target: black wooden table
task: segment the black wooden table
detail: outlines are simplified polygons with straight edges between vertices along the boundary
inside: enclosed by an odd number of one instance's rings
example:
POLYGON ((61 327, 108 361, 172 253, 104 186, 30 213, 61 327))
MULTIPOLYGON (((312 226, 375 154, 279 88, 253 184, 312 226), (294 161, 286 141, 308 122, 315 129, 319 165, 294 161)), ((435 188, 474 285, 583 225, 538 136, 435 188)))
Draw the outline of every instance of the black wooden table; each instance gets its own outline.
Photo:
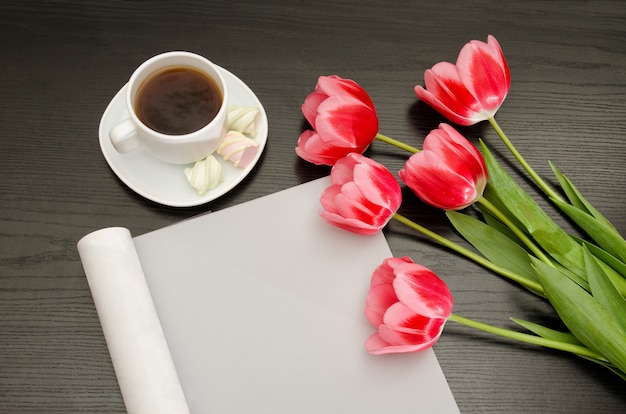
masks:
MULTIPOLYGON (((306 126, 299 107, 320 76, 334 74, 357 81, 369 92, 377 107, 381 132, 417 146, 444 119, 416 98, 412 87, 423 82, 423 71, 441 60, 454 61, 462 45, 472 39, 486 40, 488 33, 498 37, 511 68, 512 88, 496 119, 541 174, 551 178, 548 161, 553 161, 622 232, 626 232, 626 163, 626 4, 620 0, 551 2, 452 1, 253 1, 5 1, 0 4, 1 61, 0 94, 0 413, 54 412, 65 413, 124 412, 124 407, 89 289, 76 251, 76 242, 87 233, 106 226, 124 226, 136 236, 210 210, 218 210, 320 177, 330 171, 299 160, 293 151, 299 134, 306 126), (208 204, 187 208, 168 208, 145 199, 128 189, 108 167, 98 145, 98 123, 107 104, 142 60, 166 50, 186 50, 202 54, 237 75, 255 91, 268 113, 270 131, 266 151, 254 171, 235 190, 208 204)), ((581 359, 480 334, 450 323, 434 348, 462 413, 523 413, 622 412, 626 406, 625 384, 614 375, 581 359)), ((510 328, 509 316, 539 321, 555 320, 546 304, 513 285, 423 239, 395 222, 384 230, 394 254, 407 255, 437 271, 449 284, 455 296, 457 313, 510 328)), ((440 212, 421 204, 407 192, 402 213, 447 236, 457 238, 440 212)), ((407 154, 377 141, 366 153, 396 171, 401 168, 407 154)), ((472 141, 483 137, 501 156, 511 159, 488 124, 461 129, 472 141)))

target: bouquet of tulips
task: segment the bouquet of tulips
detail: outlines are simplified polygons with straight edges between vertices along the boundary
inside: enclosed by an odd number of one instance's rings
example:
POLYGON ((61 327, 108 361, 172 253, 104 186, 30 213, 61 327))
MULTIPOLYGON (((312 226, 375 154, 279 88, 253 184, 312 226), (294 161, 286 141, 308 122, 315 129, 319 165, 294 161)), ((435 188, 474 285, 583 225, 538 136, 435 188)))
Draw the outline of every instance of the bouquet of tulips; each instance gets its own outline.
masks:
POLYGON ((463 47, 455 64, 441 61, 425 72, 424 86, 415 86, 416 95, 452 122, 466 127, 487 120, 523 168, 551 202, 574 222, 587 235, 584 239, 567 234, 503 169, 482 140, 480 151, 450 125, 442 124, 425 137, 421 150, 379 133, 377 114, 371 98, 356 82, 335 76, 322 76, 302 107, 303 114, 312 127, 300 136, 295 151, 300 157, 315 164, 331 166, 331 185, 321 194, 322 218, 335 226, 364 235, 378 233, 392 218, 547 300, 559 315, 567 331, 557 330, 528 321, 512 318, 521 327, 519 331, 501 328, 453 314, 453 297, 445 283, 431 270, 414 262, 408 257, 388 258, 373 271, 370 291, 366 300, 365 315, 377 331, 366 342, 366 350, 375 354, 418 351, 431 347, 439 338, 448 320, 515 340, 572 353, 606 367, 626 380, 626 241, 605 217, 588 202, 569 179, 552 166, 561 190, 556 192, 533 170, 496 122, 495 115, 509 92, 510 72, 500 45, 492 35, 487 42, 473 40, 463 47), (385 166, 362 154, 376 138, 412 153, 397 176, 423 201, 445 211, 452 225, 476 250, 468 249, 435 233, 397 213, 402 201, 400 183, 385 166), (461 210, 477 209, 479 218, 461 210))

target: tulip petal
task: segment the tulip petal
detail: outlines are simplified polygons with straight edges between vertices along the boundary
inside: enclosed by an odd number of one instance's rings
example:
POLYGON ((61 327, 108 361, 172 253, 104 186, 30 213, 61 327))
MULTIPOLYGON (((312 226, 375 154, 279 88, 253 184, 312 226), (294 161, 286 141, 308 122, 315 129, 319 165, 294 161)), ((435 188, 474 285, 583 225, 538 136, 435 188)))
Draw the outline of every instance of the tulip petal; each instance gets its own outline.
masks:
POLYGON ((430 132, 424 141, 423 150, 411 156, 405 164, 405 168, 399 171, 399 176, 421 199, 438 208, 449 210, 460 210, 470 205, 482 196, 488 180, 488 173, 485 161, 480 151, 452 127, 443 123, 438 128, 430 132))
POLYGON ((365 345, 368 352, 375 355, 380 355, 394 353, 417 352, 428 348, 434 344, 437 339, 428 344, 424 344, 422 343, 413 345, 409 344, 401 345, 391 345, 383 340, 377 332, 368 338, 365 345))
POLYGON ((442 162, 440 157, 431 151, 422 151, 411 156, 405 165, 405 169, 399 171, 400 178, 424 201, 438 208, 449 210, 460 210, 470 205, 476 200, 478 195, 473 183, 449 168, 442 162))
POLYGON ((337 160, 342 158, 355 150, 352 148, 345 148, 339 147, 321 140, 319 136, 315 131, 307 130, 302 133, 298 141, 295 151, 298 156, 307 161, 317 165, 333 165, 337 160))
POLYGON ((503 70, 503 79, 502 85, 506 85, 506 90, 505 97, 510 87, 511 80, 510 75, 510 70, 501 47, 499 43, 496 38, 492 35, 488 35, 488 39, 487 43, 491 46, 493 50, 497 51, 495 58, 499 65, 503 70))
POLYGON ((396 271, 396 277, 393 282, 393 286, 396 294, 400 302, 412 312, 417 313, 428 318, 446 318, 451 314, 453 307, 453 301, 451 293, 446 284, 434 273, 425 267, 415 264, 408 264, 399 267, 396 271))
POLYGON ((346 219, 354 219, 369 225, 376 221, 373 216, 380 213, 381 208, 374 205, 366 205, 368 201, 364 199, 362 195, 355 186, 352 181, 343 185, 333 185, 327 188, 322 194, 320 201, 324 209, 329 213, 338 215, 346 219), (372 208, 375 208, 379 211, 373 211, 372 208))
POLYGON ((331 179, 332 185, 323 192, 320 201, 324 210, 320 215, 328 222, 341 228, 361 234, 372 234, 382 229, 396 212, 401 203, 401 189, 394 177, 383 165, 357 153, 351 153, 337 161, 331 171, 331 179))
POLYGON ((302 106, 302 112, 306 119, 313 128, 314 129, 316 128, 315 124, 315 120, 318 114, 318 107, 327 97, 326 95, 314 92, 306 97, 304 102, 302 106))
POLYGON ((354 168, 354 178, 365 198, 376 204, 384 206, 389 206, 393 211, 397 208, 401 202, 401 191, 398 182, 388 170, 380 164, 376 163, 364 162, 354 168))
POLYGON ((369 225, 360 221, 356 219, 347 219, 337 214, 333 214, 324 211, 319 214, 324 220, 333 225, 342 229, 352 232, 356 234, 368 235, 372 235, 378 233, 381 229, 380 227, 376 226, 369 225))
POLYGON ((398 352, 414 352, 429 348, 437 341, 441 334, 446 321, 452 311, 453 302, 451 294, 444 282, 431 270, 414 262, 408 257, 389 258, 376 268, 372 276, 371 288, 366 303, 366 316, 371 323, 378 328, 378 333, 369 337, 366 343, 366 349, 372 354, 382 354, 398 352))
POLYGON ((353 171, 355 167, 362 159, 354 156, 351 153, 336 161, 331 171, 331 182, 336 185, 342 185, 347 183, 353 181, 354 177, 353 171))
POLYGON ((495 43, 496 47, 480 41, 474 40, 465 45, 459 54, 457 61, 457 66, 461 79, 468 89, 476 98, 481 104, 485 115, 489 117, 493 116, 504 100, 508 92, 509 87, 508 70, 506 63, 503 59, 499 46, 495 43))
POLYGON ((399 301, 391 284, 380 284, 369 290, 366 302, 365 314, 369 322, 376 328, 383 323, 383 316, 388 308, 399 301))
POLYGON ((375 226, 384 226, 391 216, 401 204, 401 190, 395 178, 384 166, 368 158, 356 153, 352 153, 338 161, 333 168, 331 175, 333 183, 342 183, 341 194, 337 194, 334 200, 336 213, 348 218, 355 218, 375 226))
POLYGON ((373 287, 379 284, 391 284, 395 276, 394 272, 397 267, 403 264, 410 263, 414 263, 410 257, 405 256, 400 258, 392 257, 387 259, 380 265, 376 268, 372 275, 370 286, 373 287))
POLYGON ((341 185, 331 185, 324 190, 320 198, 320 202, 322 205, 323 209, 329 213, 334 214, 338 213, 337 209, 335 206, 335 200, 338 195, 341 194, 341 185))
POLYGON ((448 62, 441 62, 436 64, 424 74, 424 87, 417 85, 414 91, 420 99, 427 103, 444 116, 453 122, 467 126, 493 117, 507 96, 510 86, 510 72, 502 51, 495 37, 489 35, 487 43, 475 40, 468 43, 461 49, 455 65, 448 62))
POLYGON ((351 97, 332 96, 328 98, 318 106, 318 115, 315 121, 315 129, 323 140, 335 142, 338 146, 353 146, 361 152, 367 147, 378 131, 378 119, 372 109, 365 105, 360 101, 351 97))
MULTIPOLYGON (((482 181, 486 185, 488 172, 483 158, 478 149, 474 146, 451 126, 446 124, 440 124, 439 129, 433 131, 425 138, 423 146, 424 150, 429 150, 435 152, 441 159, 443 163, 458 174, 464 177, 470 182, 475 182, 482 181)), ((484 186, 477 192, 481 194, 484 186)))
POLYGON ((355 187, 349 183, 342 188, 342 192, 335 197, 335 206, 337 213, 347 219, 356 219, 368 225, 377 226, 384 226, 391 216, 392 212, 382 206, 373 205, 359 193, 347 190, 347 187, 355 187))
MULTIPOLYGON (((389 327, 393 327, 395 331, 401 331, 402 333, 419 334, 428 330, 430 318, 415 312, 403 303, 399 302, 394 302, 386 311, 383 318, 383 323, 389 327)), ((402 343, 397 341, 391 341, 384 339, 393 344, 402 343)))
MULTIPOLYGON (((341 194, 336 200, 336 202, 341 203, 347 209, 346 213, 353 208, 365 214, 371 215, 374 214, 378 214, 386 207, 377 201, 379 200, 368 199, 363 192, 361 186, 354 181, 343 184, 341 194)), ((341 211, 342 207, 338 205, 337 209, 341 211)))
POLYGON ((353 80, 341 78, 335 75, 323 76, 318 78, 316 90, 328 96, 336 95, 340 96, 344 95, 351 96, 362 102, 371 108, 374 108, 374 104, 368 94, 355 82, 353 80))
POLYGON ((343 186, 337 185, 333 185, 324 190, 320 199, 324 211, 320 212, 320 216, 329 223, 346 230, 359 234, 363 234, 367 235, 376 233, 385 225, 390 218, 391 214, 390 212, 381 211, 373 212, 369 210, 362 204, 356 203, 354 197, 348 197, 342 192, 350 183, 343 186))
POLYGON ((429 318, 415 313, 401 303, 396 303, 387 309, 383 317, 384 323, 378 327, 380 337, 386 342, 392 345, 421 345, 426 348, 432 345, 438 338, 441 335, 446 319, 442 318, 429 318))
POLYGON ((302 106, 302 111, 309 124, 314 128, 314 133, 303 133, 295 151, 301 158, 316 164, 333 165, 340 159, 352 152, 363 153, 371 143, 378 132, 378 118, 372 101, 365 91, 356 82, 333 75, 319 78, 315 91, 306 98, 302 106))
POLYGON ((448 62, 441 62, 434 65, 431 70, 426 70, 424 76, 426 89, 420 86, 416 86, 415 91, 419 98, 423 100, 433 107, 447 118, 461 125, 471 125, 485 119, 481 114, 481 107, 480 103, 472 93, 467 88, 460 77, 456 66, 448 62))

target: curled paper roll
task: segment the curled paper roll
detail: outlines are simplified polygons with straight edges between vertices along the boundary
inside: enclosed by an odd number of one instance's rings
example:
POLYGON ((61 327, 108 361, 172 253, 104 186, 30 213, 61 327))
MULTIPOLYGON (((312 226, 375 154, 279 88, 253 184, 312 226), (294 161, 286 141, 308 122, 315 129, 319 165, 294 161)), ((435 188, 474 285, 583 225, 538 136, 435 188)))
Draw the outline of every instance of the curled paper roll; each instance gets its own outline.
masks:
POLYGON ((103 330, 127 411, 131 414, 188 414, 189 410, 144 275, 130 232, 124 228, 106 228, 86 235, 79 241, 77 246, 103 330))

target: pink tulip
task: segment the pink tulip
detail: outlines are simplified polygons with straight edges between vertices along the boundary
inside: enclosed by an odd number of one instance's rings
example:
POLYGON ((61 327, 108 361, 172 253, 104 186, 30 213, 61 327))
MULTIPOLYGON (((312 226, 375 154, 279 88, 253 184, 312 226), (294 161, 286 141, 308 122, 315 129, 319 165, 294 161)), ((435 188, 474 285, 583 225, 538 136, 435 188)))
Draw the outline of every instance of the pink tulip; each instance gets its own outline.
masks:
POLYGON ((323 192, 320 200, 324 210, 320 214, 323 219, 336 226, 349 231, 360 234, 374 234, 381 230, 396 212, 401 204, 401 189, 395 177, 382 165, 358 153, 352 153, 336 162, 331 171, 331 179, 332 185, 323 192))
POLYGON ((460 125, 468 126, 493 117, 507 96, 510 86, 510 72, 502 51, 495 37, 489 35, 487 43, 475 40, 468 43, 462 48, 457 59, 456 65, 448 62, 440 62, 425 72, 424 78, 426 89, 419 85, 414 88, 417 96, 435 109, 449 120, 460 125))
POLYGON ((427 268, 415 263, 408 257, 386 259, 374 272, 371 279, 371 287, 367 298, 365 312, 367 318, 378 331, 367 339, 366 348, 368 352, 375 354, 421 351, 434 345, 442 333, 444 325, 453 308, 453 298, 446 284, 433 272, 427 268))
POLYGON ((314 130, 308 130, 300 135, 296 149, 297 155, 306 160, 315 164, 331 165, 351 152, 363 153, 371 143, 378 132, 378 119, 373 102, 363 88, 353 81, 334 76, 320 76, 315 91, 306 98, 302 108, 303 114, 314 130))
POLYGON ((405 164, 405 168, 399 171, 400 178, 414 191, 416 195, 429 204, 438 208, 449 210, 460 210, 472 204, 481 198, 488 180, 488 172, 482 155, 472 144, 448 124, 440 124, 439 128, 433 131, 425 138, 422 151, 411 156, 405 164))

